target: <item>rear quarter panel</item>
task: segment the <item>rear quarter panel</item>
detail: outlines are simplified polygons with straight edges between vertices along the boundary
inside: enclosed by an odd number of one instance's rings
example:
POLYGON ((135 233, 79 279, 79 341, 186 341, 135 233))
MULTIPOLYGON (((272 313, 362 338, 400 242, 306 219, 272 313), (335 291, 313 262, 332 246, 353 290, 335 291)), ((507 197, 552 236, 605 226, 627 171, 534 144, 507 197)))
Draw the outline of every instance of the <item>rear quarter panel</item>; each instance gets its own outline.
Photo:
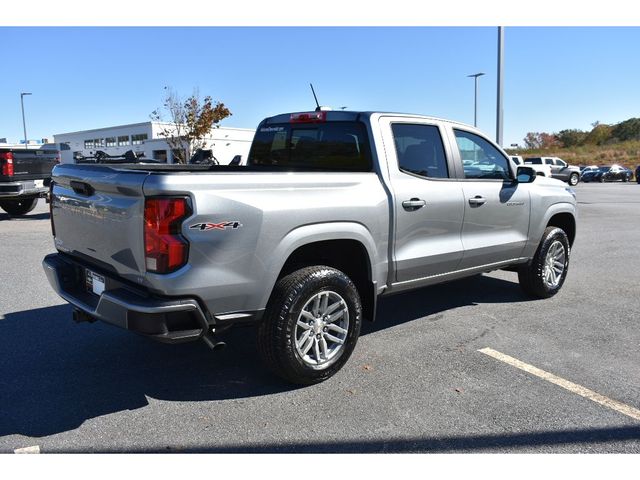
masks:
POLYGON ((146 274, 147 285, 155 291, 169 295, 186 295, 199 297, 213 314, 260 310, 264 308, 281 269, 290 254, 297 248, 309 243, 332 239, 351 239, 361 241, 370 257, 373 279, 382 284, 386 282, 388 237, 388 199, 376 173, 246 173, 219 173, 151 174, 144 183, 145 196, 176 194, 189 196, 193 203, 193 214, 183 225, 182 233, 190 242, 189 264, 171 275, 146 274), (203 230, 191 227, 201 224, 219 224, 236 221, 241 226, 203 230))

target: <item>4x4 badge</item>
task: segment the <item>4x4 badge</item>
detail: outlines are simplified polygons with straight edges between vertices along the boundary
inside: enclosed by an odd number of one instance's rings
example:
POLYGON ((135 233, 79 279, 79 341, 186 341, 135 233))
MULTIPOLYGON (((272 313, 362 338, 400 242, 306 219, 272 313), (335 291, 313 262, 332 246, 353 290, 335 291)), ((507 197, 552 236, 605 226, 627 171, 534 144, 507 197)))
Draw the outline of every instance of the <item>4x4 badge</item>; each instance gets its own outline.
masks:
POLYGON ((191 225, 188 229, 193 229, 202 231, 206 231, 215 229, 218 230, 224 230, 228 228, 235 229, 239 228, 243 226, 240 222, 236 221, 224 221, 226 222, 214 223, 199 223, 191 225))

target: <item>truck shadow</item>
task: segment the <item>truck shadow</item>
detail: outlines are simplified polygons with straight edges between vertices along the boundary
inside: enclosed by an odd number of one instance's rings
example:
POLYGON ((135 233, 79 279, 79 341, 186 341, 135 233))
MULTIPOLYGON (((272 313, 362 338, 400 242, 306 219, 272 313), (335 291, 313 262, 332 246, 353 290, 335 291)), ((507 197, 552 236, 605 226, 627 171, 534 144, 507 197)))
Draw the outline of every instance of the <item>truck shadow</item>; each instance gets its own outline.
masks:
POLYGON ((38 213, 28 214, 20 216, 12 216, 0 210, 0 221, 9 221, 11 220, 16 221, 39 220, 43 220, 47 219, 47 221, 50 217, 49 212, 38 213))
POLYGON ((364 335, 405 323, 409 321, 436 314, 454 308, 489 303, 512 303, 532 300, 522 292, 518 283, 481 275, 471 277, 447 283, 431 286, 381 298, 378 303, 376 322, 364 321, 360 335, 364 335))
MULTIPOLYGON (((254 328, 240 328, 227 334, 228 348, 220 353, 213 353, 201 342, 170 346, 159 344, 136 335, 99 322, 78 324, 71 321, 71 308, 67 304, 6 314, 4 319, 0 317, 0 437, 15 434, 33 437, 41 437, 75 429, 88 419, 120 411, 137 409, 148 405, 147 397, 173 401, 210 401, 270 395, 293 390, 297 387, 281 382, 262 367, 256 353, 254 328)), ((363 335, 455 307, 485 303, 522 301, 524 297, 515 283, 488 277, 477 277, 445 285, 427 288, 382 299, 377 322, 363 326, 363 335)))

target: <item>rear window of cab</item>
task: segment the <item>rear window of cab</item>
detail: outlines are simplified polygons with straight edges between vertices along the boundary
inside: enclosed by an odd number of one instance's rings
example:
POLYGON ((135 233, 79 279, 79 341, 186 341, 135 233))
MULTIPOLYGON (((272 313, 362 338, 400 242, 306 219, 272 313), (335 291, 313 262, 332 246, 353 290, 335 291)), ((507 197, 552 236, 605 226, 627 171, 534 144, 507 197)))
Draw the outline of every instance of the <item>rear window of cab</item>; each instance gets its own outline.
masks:
POLYGON ((256 132, 247 163, 248 165, 278 167, 290 170, 353 171, 372 171, 372 164, 367 132, 363 123, 359 122, 340 121, 340 122, 306 123, 295 124, 287 123, 261 125, 256 132))

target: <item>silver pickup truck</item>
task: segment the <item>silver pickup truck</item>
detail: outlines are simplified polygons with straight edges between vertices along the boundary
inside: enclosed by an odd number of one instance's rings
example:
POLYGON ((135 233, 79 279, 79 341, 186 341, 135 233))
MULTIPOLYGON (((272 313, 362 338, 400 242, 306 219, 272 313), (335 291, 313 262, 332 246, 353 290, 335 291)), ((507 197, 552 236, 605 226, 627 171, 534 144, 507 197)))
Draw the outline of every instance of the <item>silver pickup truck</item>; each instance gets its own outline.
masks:
POLYGON ((560 181, 538 176, 530 167, 515 167, 503 150, 476 129, 458 123, 416 115, 371 112, 317 111, 277 115, 263 120, 258 127, 246 166, 188 165, 59 165, 54 169, 51 194, 52 224, 56 252, 42 261, 49 282, 59 295, 72 304, 76 321, 100 320, 170 343, 202 339, 213 348, 220 345, 219 334, 234 325, 256 324, 259 353, 269 368, 292 383, 312 384, 330 377, 344 365, 356 345, 363 319, 374 321, 378 297, 499 269, 517 271, 522 289, 533 297, 548 298, 560 290, 567 274, 571 246, 577 233, 575 193, 560 181))

